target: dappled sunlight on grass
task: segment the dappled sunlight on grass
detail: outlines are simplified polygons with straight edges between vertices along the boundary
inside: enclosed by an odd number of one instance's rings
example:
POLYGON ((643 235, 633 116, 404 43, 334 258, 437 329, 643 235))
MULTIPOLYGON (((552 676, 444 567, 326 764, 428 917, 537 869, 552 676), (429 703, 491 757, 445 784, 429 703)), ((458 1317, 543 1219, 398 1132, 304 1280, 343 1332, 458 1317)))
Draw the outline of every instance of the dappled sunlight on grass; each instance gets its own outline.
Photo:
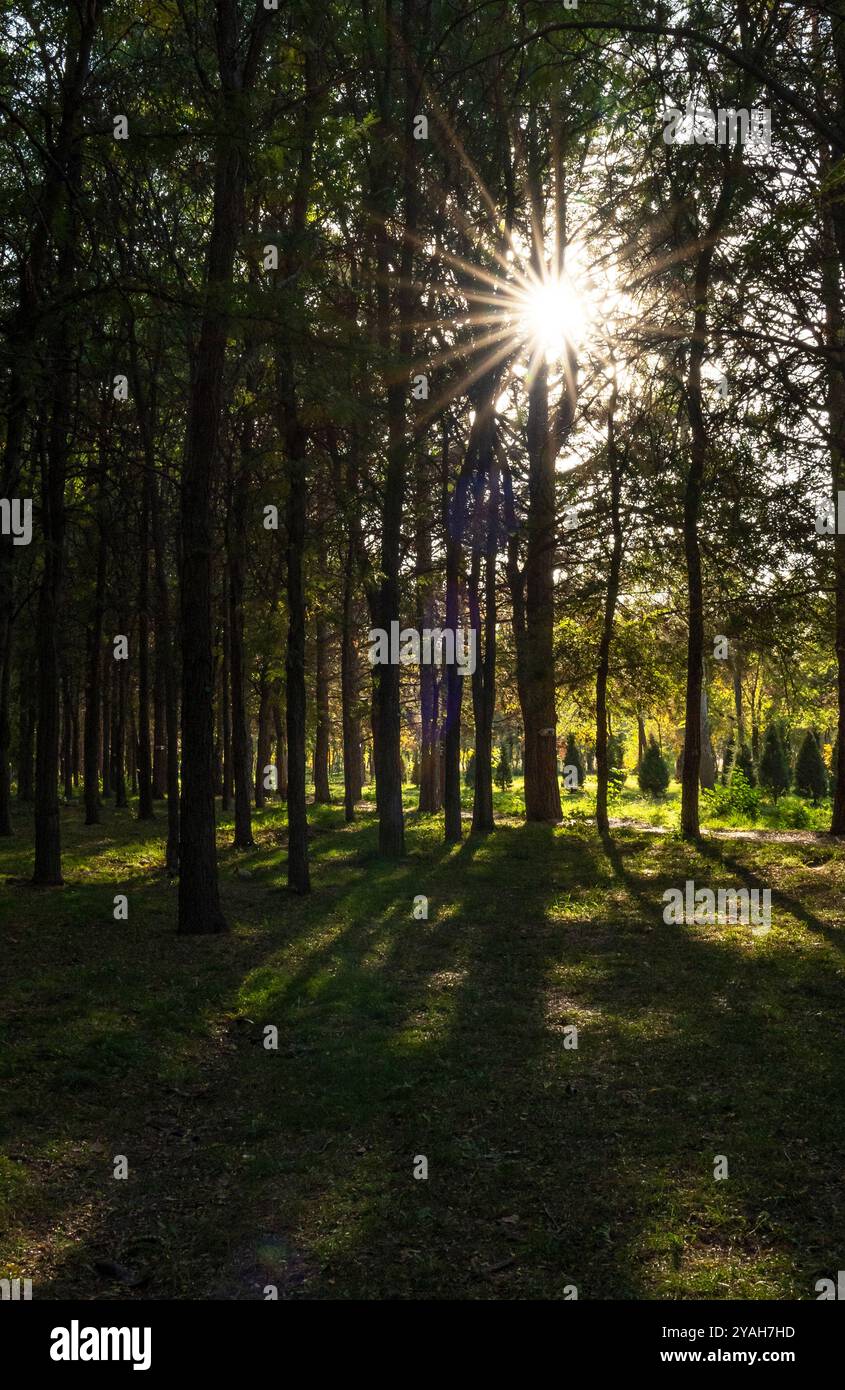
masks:
MULTIPOLYGON (((439 817, 411 817, 403 862, 380 860, 372 810, 347 827, 339 807, 318 808, 312 845, 314 893, 303 899, 285 892, 285 812, 275 805, 256 818, 256 850, 221 849, 221 893, 233 929, 230 936, 190 941, 174 935, 176 887, 143 866, 150 828, 107 813, 96 844, 101 881, 46 893, 6 886, 0 892, 6 950, 16 986, 5 998, 1 1070, 5 1130, 17 1136, 0 1170, 6 1268, 36 1276, 51 1293, 99 1294, 92 1261, 130 1254, 139 1231, 155 1235, 147 1296, 197 1297, 227 1285, 234 1248, 263 1231, 278 1231, 304 1268, 302 1293, 311 1297, 556 1297, 570 1280, 588 1297, 804 1296, 841 1241, 838 1200, 845 1049, 841 1028, 844 852, 837 846, 708 841, 691 848, 674 836, 620 829, 606 845, 589 828, 503 825, 490 838, 444 847, 439 817), (662 892, 689 879, 701 884, 771 886, 773 929, 763 938, 736 924, 664 924, 662 892), (129 921, 112 920, 111 897, 127 881, 129 921), (127 1152, 133 1179, 114 1183, 109 1160, 127 1152), (712 1182, 712 1155, 730 1158, 731 1183, 712 1182), (413 1179, 414 1155, 428 1157, 429 1180, 413 1179), (24 1073, 33 1086, 10 1093, 7 1078, 24 1073), (428 898, 428 919, 412 915, 417 895, 428 898)), ((69 879, 90 848, 75 807, 63 812, 69 879)), ((0 846, 2 869, 27 863, 26 843, 0 846)))

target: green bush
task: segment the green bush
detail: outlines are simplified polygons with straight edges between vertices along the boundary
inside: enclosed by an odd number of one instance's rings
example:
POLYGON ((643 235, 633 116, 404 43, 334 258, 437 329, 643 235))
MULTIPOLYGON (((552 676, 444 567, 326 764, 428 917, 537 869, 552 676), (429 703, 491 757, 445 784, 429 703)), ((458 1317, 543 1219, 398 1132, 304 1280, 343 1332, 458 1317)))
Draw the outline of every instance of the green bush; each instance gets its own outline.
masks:
MULTIPOLYGON (((564 769, 574 767, 576 771, 578 790, 583 787, 585 772, 584 761, 574 733, 568 734, 564 763, 564 769)), ((572 793, 574 789, 569 786, 568 790, 572 793)))
POLYGON ((701 794, 706 815, 715 818, 728 818, 736 816, 755 821, 759 813, 761 800, 761 793, 759 789, 751 786, 742 772, 736 767, 728 785, 719 784, 712 790, 703 790, 701 794))
POLYGON ((748 744, 743 742, 740 747, 735 759, 733 772, 741 772, 749 786, 753 788, 757 786, 757 776, 752 751, 748 744))
POLYGON ((474 752, 472 752, 467 762, 464 774, 464 780, 467 787, 474 787, 475 783, 476 763, 476 757, 474 752))
POLYGON ((617 733, 609 736, 607 746, 607 756, 609 768, 622 770, 624 766, 625 740, 621 734, 617 733))
POLYGON ((640 788, 647 796, 659 796, 666 792, 670 779, 670 770, 661 752, 654 735, 649 738, 648 745, 638 772, 638 780, 640 788))
POLYGON ((725 746, 722 763, 721 780, 722 785, 727 785, 730 780, 737 754, 735 737, 732 731, 728 737, 725 746))
POLYGON ((499 759, 495 773, 495 781, 500 790, 503 791, 512 787, 513 778, 507 745, 504 743, 500 746, 499 759))
POLYGON ((779 728, 775 723, 770 723, 765 732, 764 744, 759 767, 759 781, 761 786, 772 795, 775 801, 789 789, 791 780, 789 762, 779 728))
POLYGON ((808 730, 804 737, 796 760, 795 773, 795 789, 800 795, 810 798, 815 804, 828 794, 828 776, 817 739, 813 732, 808 730))
POLYGON ((608 803, 617 803, 621 802, 623 789, 628 776, 623 768, 608 768, 608 774, 607 797, 608 803))

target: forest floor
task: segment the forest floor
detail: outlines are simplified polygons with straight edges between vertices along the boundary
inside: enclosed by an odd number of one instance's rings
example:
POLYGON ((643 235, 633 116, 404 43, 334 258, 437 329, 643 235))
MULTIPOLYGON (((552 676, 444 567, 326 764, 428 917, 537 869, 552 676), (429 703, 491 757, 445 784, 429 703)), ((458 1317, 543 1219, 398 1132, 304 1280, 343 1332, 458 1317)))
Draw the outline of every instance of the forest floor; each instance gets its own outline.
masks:
POLYGON ((490 839, 444 848, 438 819, 408 815, 407 859, 396 865, 378 859, 372 811, 348 828, 338 806, 313 811, 313 895, 301 900, 285 892, 285 821, 278 807, 255 814, 256 850, 232 851, 228 820, 220 825, 222 897, 232 929, 227 937, 179 938, 174 934, 176 889, 162 877, 163 804, 153 826, 107 806, 101 826, 85 828, 79 804, 62 810, 67 886, 44 891, 11 881, 32 873, 30 814, 0 851, 0 949, 5 980, 0 1018, 0 1275, 32 1277, 34 1298, 254 1298, 272 1284, 281 1298, 561 1298, 572 1284, 581 1298, 813 1298, 816 1279, 835 1276, 845 1257, 845 1018, 843 984, 845 846, 710 838, 691 848, 673 835, 620 827, 606 843, 577 818, 559 828, 503 824, 490 839), (748 926, 666 926, 661 894, 690 878, 698 885, 772 889, 772 931, 756 937, 748 926), (116 893, 128 895, 129 920, 113 920, 116 893), (418 894, 428 897, 428 921, 411 915, 418 894), (716 1155, 728 1158, 728 1180, 714 1181, 716 1155), (278 1050, 264 1048, 266 1025, 278 1028, 278 1050), (428 1180, 413 1178, 418 1155, 427 1157, 428 1180), (128 1160, 127 1180, 114 1178, 116 1155, 128 1160), (578 1027, 578 1050, 566 1046, 568 1025, 578 1027))

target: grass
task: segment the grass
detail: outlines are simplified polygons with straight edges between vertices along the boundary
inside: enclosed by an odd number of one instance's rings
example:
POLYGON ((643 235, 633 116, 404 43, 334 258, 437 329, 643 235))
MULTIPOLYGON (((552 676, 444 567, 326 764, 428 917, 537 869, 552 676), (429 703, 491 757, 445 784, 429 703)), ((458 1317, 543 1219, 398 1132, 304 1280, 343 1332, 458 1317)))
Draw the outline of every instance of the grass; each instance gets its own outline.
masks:
POLYGON ((78 804, 62 811, 67 887, 44 891, 5 881, 31 873, 31 829, 26 815, 0 850, 0 927, 5 980, 0 1059, 0 1276, 32 1277, 35 1298, 261 1298, 268 1284, 288 1298, 562 1298, 573 1283, 582 1298, 815 1298, 814 1281, 842 1268, 845 1032, 843 1025, 843 850, 838 844, 708 839, 693 849, 674 836, 627 827, 603 843, 585 819, 557 828, 503 823, 494 836, 445 849, 438 819, 408 815, 407 858, 398 865, 378 859, 373 811, 348 828, 337 806, 313 811, 313 895, 301 900, 285 892, 285 821, 277 807, 255 815, 257 849, 233 852, 226 818, 220 828, 222 897, 232 930, 228 937, 180 939, 174 933, 176 889, 162 875, 163 806, 153 828, 106 807, 102 826, 85 829, 78 804), (664 925, 661 893, 690 877, 699 885, 771 887, 773 931, 755 938, 748 927, 664 925), (114 894, 128 894, 129 921, 113 920, 114 894), (713 1181, 715 1155, 728 1156, 728 1181, 713 1181), (412 916, 417 894, 428 897, 428 921, 412 916), (428 1181, 412 1177, 417 1155, 428 1158, 428 1181), (116 1154, 129 1160, 128 1180, 113 1177, 116 1154), (264 1047, 267 1026, 278 1029, 278 1050, 264 1047), (578 1050, 565 1046, 570 1026, 578 1027, 578 1050))

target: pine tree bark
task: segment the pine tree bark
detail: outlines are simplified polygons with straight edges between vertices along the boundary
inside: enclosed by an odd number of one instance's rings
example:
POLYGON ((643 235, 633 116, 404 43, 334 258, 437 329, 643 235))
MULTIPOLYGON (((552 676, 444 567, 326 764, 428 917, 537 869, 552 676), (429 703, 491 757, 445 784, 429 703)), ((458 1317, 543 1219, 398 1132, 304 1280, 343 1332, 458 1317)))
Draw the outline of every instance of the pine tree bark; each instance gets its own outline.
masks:
POLYGON ((288 793, 288 773, 287 742, 284 719, 278 692, 274 697, 272 709, 275 741, 275 763, 277 775, 277 794, 280 800, 286 801, 288 793))
POLYGON ((238 0, 216 0, 216 35, 220 83, 218 128, 214 158, 214 206, 207 262, 206 291, 189 395, 180 502, 182 553, 180 604, 182 655, 182 743, 178 930, 184 934, 218 933, 228 929, 219 898, 216 847, 213 751, 214 736, 211 577, 213 543, 211 497, 216 467, 229 317, 227 302, 231 289, 236 247, 244 216, 245 144, 250 135, 246 95, 252 87, 272 12, 257 8, 245 44, 240 41, 238 0))
POLYGON ((738 155, 732 157, 723 178, 722 185, 710 223, 702 236, 695 264, 693 287, 693 323, 684 393, 690 430, 690 456, 684 491, 683 537, 688 589, 688 632, 684 739, 682 779, 681 830, 685 840, 699 837, 699 784, 702 752, 701 709, 704 654, 704 604, 701 557, 698 527, 708 443, 702 391, 702 369, 708 341, 708 301, 714 252, 729 215, 735 190, 738 168, 733 159, 741 159, 741 145, 738 155))
MULTIPOLYGON (((368 594, 372 624, 388 633, 400 616, 399 574, 401 557, 401 525, 407 478, 408 455, 406 382, 396 370, 396 362, 409 363, 413 352, 414 260, 419 204, 419 182, 415 164, 419 147, 411 132, 418 78, 409 56, 427 14, 418 12, 417 0, 403 0, 401 14, 403 44, 396 66, 393 62, 395 38, 389 27, 386 34, 387 70, 379 89, 380 138, 371 167, 371 218, 375 249, 376 336, 383 361, 392 365, 385 372, 387 431, 387 463, 382 497, 380 579, 377 589, 368 594), (402 210, 402 228, 396 245, 389 233, 396 168, 402 172, 398 189, 402 210), (400 100, 394 96, 393 70, 403 71, 404 89, 400 100), (396 283, 395 301, 397 332, 393 332, 391 284, 396 283), (397 165, 393 142, 401 148, 401 165, 397 165), (402 128, 395 129, 397 114, 402 128)), ((403 769, 401 750, 400 666, 387 662, 374 667, 372 722, 376 797, 379 819, 379 853, 397 859, 404 854, 403 769)))
POLYGON ((222 779, 221 810, 227 813, 231 810, 233 786, 232 748, 231 685, 231 618, 229 604, 229 579, 227 565, 223 580, 222 656, 221 691, 222 779))
POLYGON ((111 653, 105 649, 102 656, 101 675, 102 707, 101 775, 102 787, 102 798, 109 798, 113 795, 112 754, 112 667, 111 653))
MULTIPOLYGON (((444 839, 447 844, 459 843, 462 837, 460 749, 463 690, 463 677, 453 661, 444 668, 445 705, 443 726, 441 732, 441 775, 443 791, 444 823, 444 839)), ((446 536, 446 585, 445 630, 456 634, 459 620, 462 548, 457 529, 451 519, 448 439, 444 432, 442 494, 446 536)))
POLYGON ((347 544, 344 571, 341 644, 341 695, 344 779, 344 818, 350 824, 355 818, 355 808, 362 796, 361 775, 361 741, 360 722, 357 711, 358 701, 360 697, 357 658, 353 627, 356 561, 356 545, 351 534, 347 544))
POLYGON ((254 845, 251 820, 250 791, 252 752, 247 717, 245 692, 244 623, 244 598, 246 542, 246 517, 249 493, 249 479, 245 455, 247 450, 242 449, 238 467, 232 481, 230 513, 227 531, 227 557, 229 614, 228 629, 231 678, 232 763, 234 794, 234 824, 233 845, 237 848, 248 848, 254 845))
POLYGON ((73 711, 69 672, 64 671, 62 677, 62 733, 61 754, 62 776, 64 787, 64 800, 67 805, 73 801, 73 784, 72 780, 73 766, 73 711))
POLYGON ((609 728, 607 694, 610 660, 615 614, 620 582, 623 536, 621 518, 621 466, 616 440, 616 412, 618 392, 614 381, 608 413, 607 442, 608 473, 610 485, 611 535, 612 539, 596 680, 596 742, 595 755, 597 775, 596 822, 599 833, 606 836, 609 832, 608 799, 608 783, 609 775, 608 746, 609 728))
POLYGON ((133 379, 133 391, 149 486, 147 499, 153 551, 155 602, 155 647, 157 700, 163 701, 163 712, 156 708, 156 752, 164 766, 164 791, 167 795, 168 829, 165 857, 166 872, 173 877, 177 873, 179 861, 179 769, 177 680, 171 617, 164 523, 156 471, 155 434, 156 396, 153 388, 148 395, 140 368, 134 322, 130 319, 129 330, 130 361, 133 379))
POLYGON ((10 694, 11 690, 11 672, 13 656, 12 632, 13 628, 11 623, 8 630, 5 650, 0 668, 0 836, 11 836, 13 832, 11 820, 11 767, 9 753, 11 738, 10 694))
POLYGON ((178 731, 179 727, 176 664, 174 658, 170 599, 167 572, 164 530, 158 486, 154 483, 151 494, 151 513, 153 540, 156 601, 156 662, 161 666, 164 691, 164 723, 165 763, 168 827, 165 857, 165 870, 171 876, 175 876, 179 865, 180 815, 179 762, 178 731))
POLYGON ((138 697, 137 740, 138 820, 154 819, 152 775, 152 753, 150 739, 150 630, 149 535, 150 525, 151 493, 155 478, 148 467, 144 469, 139 543, 140 557, 138 600, 139 611, 138 697))
POLYGON ((475 773, 472 833, 484 835, 492 833, 495 828, 493 807, 492 737, 496 686, 496 633, 497 619, 496 568, 500 526, 499 513, 500 491, 495 442, 495 401, 500 378, 498 371, 477 410, 472 433, 478 433, 474 448, 473 468, 478 471, 479 481, 475 489, 477 508, 481 508, 484 517, 475 519, 477 538, 471 570, 469 602, 471 628, 475 631, 476 666, 471 679, 475 733, 475 773), (484 564, 484 611, 483 630, 480 612, 480 586, 482 559, 484 564))
MULTIPOLYGON (((126 781, 126 735, 127 713, 127 673, 128 662, 124 660, 115 662, 112 657, 114 669, 114 697, 112 730, 113 737, 112 760, 116 810, 126 808, 128 804, 126 781)), ((122 621, 121 630, 125 629, 122 621)))
MULTIPOLYGON (((306 616, 303 576, 308 495, 307 437, 299 412, 293 358, 286 334, 279 335, 276 365, 279 431, 282 438, 288 472, 285 556, 288 609, 288 631, 285 663, 286 683, 286 723, 288 762, 287 814, 288 818, 288 886, 300 895, 310 892, 306 790, 306 616)), ((309 47, 304 53, 304 94, 300 148, 300 159, 290 218, 291 244, 296 246, 304 231, 313 172, 313 151, 316 124, 317 74, 316 56, 309 47)), ((294 254, 285 257, 285 275, 290 280, 299 268, 294 254)))
POLYGON ((313 766, 313 777, 315 789, 314 804, 331 804, 329 773, 329 753, 330 731, 329 706, 329 626, 324 616, 319 613, 316 624, 316 653, 315 698, 317 720, 315 734, 313 766))
POLYGON ((517 681, 524 726, 524 784, 526 815, 528 821, 557 822, 562 814, 557 768, 557 730, 554 649, 554 566, 556 542, 556 480, 555 465, 558 449, 550 428, 547 366, 540 362, 529 392, 528 424, 529 498, 525 568, 520 580, 524 588, 515 609, 520 621, 515 626, 518 675, 517 681))
POLYGON ((153 751, 152 792, 154 800, 163 800, 166 794, 166 768, 165 689, 164 670, 159 649, 161 640, 156 617, 155 626, 155 664, 153 690, 153 751))
POLYGON ((20 673, 20 683, 18 692, 19 706, 19 741, 17 791, 18 800, 27 804, 33 800, 34 791, 33 768, 36 715, 35 695, 36 683, 35 647, 21 654, 20 673))
MULTIPOLYGON (((845 218, 837 200, 829 195, 821 199, 822 228, 821 233, 822 268, 821 293, 825 311, 825 335, 828 352, 825 358, 826 402, 830 435, 829 447, 831 487, 834 513, 837 517, 838 494, 845 489, 845 309, 843 305, 843 264, 845 260, 845 218)), ((835 599, 835 647, 837 663, 837 734, 839 750, 845 749, 845 536, 837 527, 833 542, 835 599)), ((845 837, 845 758, 840 754, 834 773, 831 834, 845 837)), ((845 73, 845 18, 834 20, 834 36, 845 73)), ((828 186, 832 163, 829 148, 821 148, 821 171, 828 186)), ((845 93, 844 81, 839 94, 845 93)))
POLYGON ((262 670, 259 677, 259 700, 257 742, 255 776, 255 808, 264 808, 267 800, 267 790, 265 779, 271 766, 270 760, 271 748, 271 714, 272 697, 271 684, 266 670, 262 670))
MULTIPOLYGON (((440 780, 440 747, 438 727, 438 706, 439 686, 437 666, 432 662, 420 664, 419 684, 420 722, 419 811, 424 814, 435 814, 442 808, 442 798, 440 780)), ((432 579, 433 568, 430 505, 432 490, 428 453, 421 449, 417 453, 416 482, 416 531, 415 540, 417 575, 416 584, 417 627, 420 632, 436 627, 432 579)))
POLYGON ((288 493, 286 511, 286 562, 288 609, 288 627, 286 657, 286 724, 288 755, 288 886, 300 895, 310 891, 306 797, 306 628, 303 570, 307 504, 306 439, 297 408, 292 363, 283 347, 279 352, 277 377, 283 437, 288 468, 288 493))
MULTIPOLYGON (((58 647, 58 633, 63 572, 66 521, 65 496, 71 426, 71 337, 67 318, 63 315, 51 337, 51 358, 55 387, 46 451, 42 456, 42 500, 44 560, 39 598, 37 642, 38 658, 38 715, 36 737, 35 810, 35 857, 33 883, 40 886, 63 884, 58 787, 60 735, 60 691, 61 675, 58 647)), ((58 272, 60 283, 69 281, 75 259, 75 233, 71 217, 60 254, 58 272)), ((71 181, 76 184, 78 168, 71 181)))
POLYGON ((84 787, 85 825, 100 824, 100 748, 101 682, 103 651, 103 633, 108 546, 107 534, 102 513, 103 499, 102 472, 97 502, 96 521, 98 536, 95 596, 87 633, 87 642, 84 737, 84 787))

